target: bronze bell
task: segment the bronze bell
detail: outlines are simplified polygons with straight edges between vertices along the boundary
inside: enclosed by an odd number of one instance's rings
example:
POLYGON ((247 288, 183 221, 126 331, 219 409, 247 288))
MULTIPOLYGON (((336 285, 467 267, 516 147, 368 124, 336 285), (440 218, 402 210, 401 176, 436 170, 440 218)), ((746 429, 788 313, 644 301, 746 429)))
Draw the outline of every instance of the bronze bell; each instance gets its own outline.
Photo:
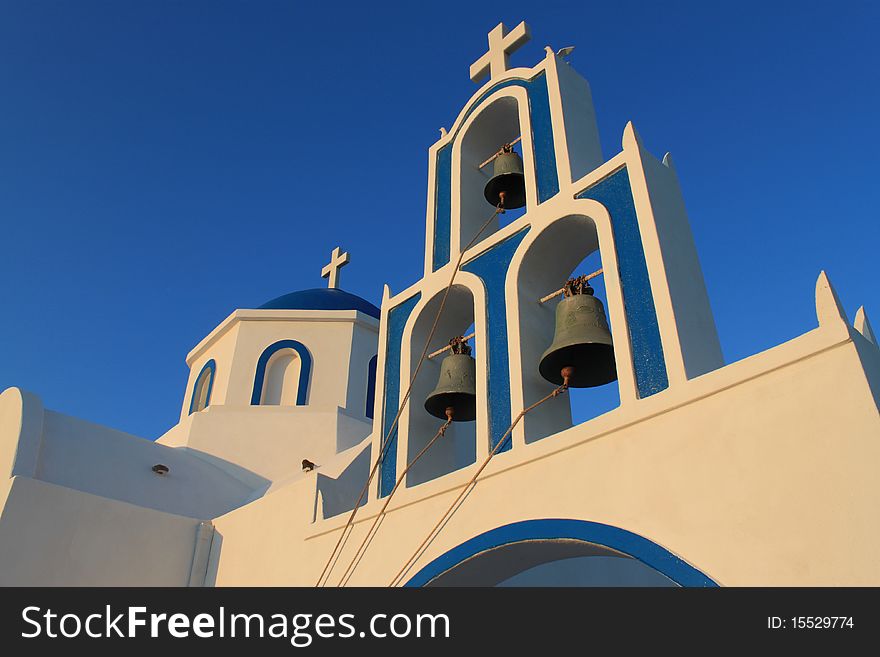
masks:
POLYGON ((493 168, 493 176, 488 182, 484 191, 485 197, 491 205, 496 206, 502 203, 504 209, 515 209, 524 207, 526 203, 525 182, 523 163, 522 159, 509 144, 503 147, 503 151, 495 158, 493 168))
POLYGON ((446 408, 453 408, 452 416, 455 421, 473 421, 476 416, 476 362, 471 355, 471 350, 463 338, 459 337, 450 341, 452 353, 446 356, 441 363, 439 379, 436 388, 425 400, 425 409, 432 415, 441 419, 447 419, 446 408))
POLYGON ((593 290, 583 277, 569 280, 564 289, 565 298, 557 304, 554 341, 543 355, 539 367, 540 374, 550 382, 560 386, 564 381, 562 368, 573 368, 567 372, 569 387, 577 388, 598 386, 614 381, 617 377, 612 338, 602 302, 593 295, 593 290))

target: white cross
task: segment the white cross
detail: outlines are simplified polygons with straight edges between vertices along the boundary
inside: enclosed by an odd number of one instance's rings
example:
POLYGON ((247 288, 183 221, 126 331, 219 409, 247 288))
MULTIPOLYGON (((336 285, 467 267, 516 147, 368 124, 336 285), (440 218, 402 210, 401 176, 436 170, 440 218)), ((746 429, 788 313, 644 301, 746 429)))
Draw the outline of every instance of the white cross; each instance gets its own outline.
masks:
POLYGON ((328 285, 329 288, 339 288, 339 270, 349 262, 349 255, 347 252, 341 253, 338 246, 333 249, 330 262, 323 268, 321 274, 322 278, 329 278, 328 285))
POLYGON ((526 22, 521 22, 508 34, 503 23, 499 23, 488 35, 489 50, 470 67, 470 77, 473 82, 479 82, 488 74, 491 80, 503 74, 508 69, 509 55, 530 40, 530 30, 526 22))

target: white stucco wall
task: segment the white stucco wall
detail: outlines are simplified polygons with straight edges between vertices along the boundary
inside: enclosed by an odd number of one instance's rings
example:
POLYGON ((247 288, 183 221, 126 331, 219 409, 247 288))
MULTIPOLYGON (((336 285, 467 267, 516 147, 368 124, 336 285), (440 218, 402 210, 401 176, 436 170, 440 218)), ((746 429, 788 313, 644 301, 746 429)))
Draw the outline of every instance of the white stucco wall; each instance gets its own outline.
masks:
POLYGON ((205 362, 212 358, 218 363, 214 391, 211 396, 211 405, 247 406, 251 404, 258 359, 268 347, 281 340, 295 340, 303 344, 311 354, 312 368, 306 404, 311 408, 326 411, 341 407, 354 417, 364 416, 368 361, 377 351, 378 321, 368 315, 352 310, 315 311, 311 310, 236 310, 192 350, 186 359, 191 371, 182 409, 181 422, 187 417, 194 382, 205 362))
POLYGON ((10 479, 10 490, 0 518, 0 586, 185 586, 189 581, 198 524, 194 519, 161 512, 24 477, 10 479))
POLYGON ((46 410, 44 418, 44 433, 35 478, 93 494, 171 513, 198 518, 212 518, 244 503, 254 491, 254 487, 187 451, 172 448, 122 432, 46 410), (171 468, 169 474, 160 476, 151 471, 152 466, 161 463, 171 468))
POLYGON ((316 410, 308 406, 260 406, 250 407, 213 406, 189 417, 186 432, 175 429, 157 441, 187 447, 202 458, 211 460, 220 468, 242 468, 259 477, 262 486, 300 472, 302 459, 307 459, 319 464, 326 463, 338 453, 358 443, 369 434, 372 425, 364 418, 351 418, 342 409, 316 410))
POLYGON ((198 377, 206 363, 213 359, 216 365, 209 402, 211 404, 225 404, 230 395, 230 380, 237 341, 239 325, 232 323, 215 334, 211 343, 211 348, 191 355, 187 360, 190 371, 181 409, 181 421, 189 414, 193 391, 198 377))
MULTIPOLYGON (((633 412, 621 408, 533 444, 519 445, 492 460, 460 512, 454 515, 410 573, 453 547, 486 530, 520 520, 535 518, 573 518, 605 523, 637 533, 672 551, 723 585, 880 585, 880 562, 875 558, 880 535, 876 517, 880 488, 873 473, 880 456, 880 419, 862 360, 843 324, 819 328, 783 345, 692 380, 641 402, 633 412)), ((270 584, 313 585, 331 552, 348 514, 311 524, 312 490, 302 485, 283 490, 215 520, 224 540, 217 568, 218 585, 270 584)), ((351 583, 366 585, 387 585, 472 474, 473 467, 399 492, 351 583)), ((336 578, 347 564, 383 501, 374 499, 360 512, 336 578)))

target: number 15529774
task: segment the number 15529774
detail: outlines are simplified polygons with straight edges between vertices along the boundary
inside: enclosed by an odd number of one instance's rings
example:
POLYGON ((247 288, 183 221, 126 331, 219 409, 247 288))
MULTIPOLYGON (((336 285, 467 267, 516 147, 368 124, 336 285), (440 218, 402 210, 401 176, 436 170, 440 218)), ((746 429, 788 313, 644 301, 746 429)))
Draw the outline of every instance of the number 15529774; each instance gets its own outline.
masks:
POLYGON ((789 617, 769 616, 767 619, 767 629, 854 629, 854 624, 853 617, 841 616, 797 616, 789 617))

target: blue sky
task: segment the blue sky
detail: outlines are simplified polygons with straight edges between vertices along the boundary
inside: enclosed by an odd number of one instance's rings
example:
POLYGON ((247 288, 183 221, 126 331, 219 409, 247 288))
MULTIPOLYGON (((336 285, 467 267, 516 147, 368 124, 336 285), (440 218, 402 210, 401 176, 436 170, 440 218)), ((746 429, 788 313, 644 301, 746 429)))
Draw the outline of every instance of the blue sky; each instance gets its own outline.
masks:
POLYGON ((617 153, 624 124, 632 119, 649 149, 659 156, 669 149, 676 162, 726 358, 735 361, 815 327, 813 288, 820 269, 827 269, 851 318, 860 304, 880 319, 877 191, 878 5, 866 2, 516 2, 375 3, 96 1, 3 0, 0 11, 0 389, 16 385, 40 394, 46 407, 154 438, 177 421, 187 375, 184 354, 236 307, 252 307, 288 291, 324 285, 319 272, 337 242, 352 253, 352 263, 343 271, 342 286, 378 304, 384 282, 397 292, 421 276, 428 149, 474 91, 467 68, 486 49, 486 34, 496 23, 530 22, 534 39, 512 57, 515 65, 533 65, 545 46, 577 45, 570 61, 591 83, 606 158, 617 153))

